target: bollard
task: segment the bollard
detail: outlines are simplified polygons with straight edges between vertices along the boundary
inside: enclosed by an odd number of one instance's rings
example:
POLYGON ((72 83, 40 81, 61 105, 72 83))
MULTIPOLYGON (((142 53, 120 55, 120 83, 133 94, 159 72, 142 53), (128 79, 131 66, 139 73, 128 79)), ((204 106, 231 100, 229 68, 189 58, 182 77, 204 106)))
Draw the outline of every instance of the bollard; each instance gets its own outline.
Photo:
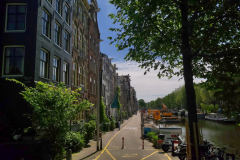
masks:
POLYGON ((144 149, 144 137, 141 139, 143 140, 142 145, 142 149, 144 149))
POLYGON ((124 149, 124 137, 122 137, 122 149, 124 149))
POLYGON ((100 150, 102 150, 102 139, 101 137, 100 144, 100 150))
POLYGON ((70 149, 68 150, 67 151, 66 160, 72 160, 72 150, 70 149))

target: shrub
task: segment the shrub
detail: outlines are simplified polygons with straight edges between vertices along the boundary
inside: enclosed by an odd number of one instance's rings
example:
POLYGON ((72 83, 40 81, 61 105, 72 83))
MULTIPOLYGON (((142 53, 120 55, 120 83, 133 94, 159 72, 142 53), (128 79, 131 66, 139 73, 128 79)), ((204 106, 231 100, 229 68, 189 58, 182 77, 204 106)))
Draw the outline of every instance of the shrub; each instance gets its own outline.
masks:
POLYGON ((150 139, 154 138, 152 137, 156 135, 155 132, 148 132, 147 137, 150 139))
POLYGON ((70 133, 69 131, 66 135, 66 138, 64 143, 64 147, 67 149, 71 149, 73 151, 71 152, 76 152, 81 150, 83 148, 84 144, 84 135, 79 133, 79 132, 70 131, 70 133))
POLYGON ((217 112, 217 111, 219 107, 218 105, 215 105, 215 108, 214 105, 210 104, 212 105, 209 105, 201 103, 201 106, 202 110, 203 110, 207 113, 217 112))
POLYGON ((110 129, 112 132, 115 128, 115 119, 112 115, 110 125, 110 129))
POLYGON ((157 135, 153 135, 155 136, 152 136, 153 142, 154 147, 155 146, 158 140, 158 136, 157 135))
POLYGON ((84 124, 83 128, 83 132, 84 136, 85 144, 89 143, 89 140, 93 138, 93 134, 96 128, 96 122, 92 120, 90 121, 89 122, 84 124))
POLYGON ((92 121, 96 121, 97 117, 96 119, 96 113, 92 114, 90 114, 89 117, 89 121, 94 120, 92 121))
POLYGON ((101 126, 101 130, 104 131, 108 132, 109 130, 110 132, 110 120, 108 118, 104 118, 104 120, 101 126))

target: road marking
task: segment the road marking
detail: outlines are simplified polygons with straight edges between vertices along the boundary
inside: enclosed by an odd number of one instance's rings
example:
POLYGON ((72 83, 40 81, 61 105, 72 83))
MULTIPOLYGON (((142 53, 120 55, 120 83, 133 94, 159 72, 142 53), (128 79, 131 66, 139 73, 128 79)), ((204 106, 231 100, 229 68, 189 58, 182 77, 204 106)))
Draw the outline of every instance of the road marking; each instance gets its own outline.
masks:
POLYGON ((133 157, 138 156, 138 154, 134 154, 128 155, 130 154, 123 154, 125 155, 121 157, 133 157))
MULTIPOLYGON (((104 152, 112 140, 121 132, 123 128, 115 134, 105 147, 101 153, 95 160, 97 160, 100 156, 100 155, 104 153, 104 152)), ((128 125, 132 120, 133 118, 124 126, 124 127, 128 125)))
POLYGON ((149 155, 141 159, 142 160, 143 160, 149 157, 158 152, 160 151, 158 150, 149 155))
POLYGON ((113 160, 116 160, 107 149, 106 148, 106 152, 111 156, 113 160))
POLYGON ((135 130, 139 127, 125 127, 122 129, 131 129, 135 130))
POLYGON ((172 160, 162 149, 160 150, 166 155, 164 156, 168 156, 166 157, 170 160, 172 160))

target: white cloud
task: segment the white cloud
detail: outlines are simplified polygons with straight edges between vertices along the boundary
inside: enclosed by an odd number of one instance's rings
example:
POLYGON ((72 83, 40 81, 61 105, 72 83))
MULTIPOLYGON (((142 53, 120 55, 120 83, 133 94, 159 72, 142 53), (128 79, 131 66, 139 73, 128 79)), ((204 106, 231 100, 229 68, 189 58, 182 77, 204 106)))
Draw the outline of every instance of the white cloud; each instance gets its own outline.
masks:
MULTIPOLYGON (((144 74, 145 70, 138 67, 139 64, 135 62, 125 61, 114 61, 111 63, 116 64, 116 65, 118 69, 118 74, 121 75, 125 75, 129 74, 131 78, 131 86, 135 88, 137 94, 137 98, 140 99, 144 99, 146 103, 147 102, 154 100, 158 97, 163 97, 168 94, 175 90, 175 88, 177 88, 184 84, 184 80, 183 79, 179 81, 178 81, 180 77, 174 76, 171 80, 166 77, 164 77, 160 79, 157 77, 158 71, 156 70, 157 71, 152 70, 145 75, 144 74)), ((196 83, 201 81, 201 79, 196 79, 194 80, 196 83)))

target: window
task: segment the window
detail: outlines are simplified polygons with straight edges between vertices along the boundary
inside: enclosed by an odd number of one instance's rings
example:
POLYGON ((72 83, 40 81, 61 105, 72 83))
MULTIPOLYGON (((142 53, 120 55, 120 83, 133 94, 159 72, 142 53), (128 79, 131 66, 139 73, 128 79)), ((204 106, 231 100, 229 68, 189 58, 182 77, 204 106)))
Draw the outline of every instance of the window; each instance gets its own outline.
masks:
POLYGON ((94 71, 96 74, 96 67, 95 58, 93 62, 94 62, 94 71))
POLYGON ((53 60, 53 81, 55 81, 59 82, 60 80, 60 60, 56 57, 54 57, 53 60))
POLYGON ((85 54, 86 57, 87 55, 87 48, 86 39, 84 35, 83 37, 83 50, 85 54))
POLYGON ((93 49, 95 53, 95 40, 93 40, 93 49))
POLYGON ((73 29, 74 39, 74 47, 78 48, 78 39, 77 36, 78 38, 77 33, 77 29, 75 25, 73 29))
POLYGON ((91 76, 90 78, 90 93, 93 93, 93 86, 91 85, 93 85, 91 76))
POLYGON ((96 13, 94 13, 93 16, 95 23, 96 21, 96 13))
POLYGON ((90 47, 92 50, 92 36, 90 34, 90 47))
POLYGON ((62 46, 60 45, 61 41, 61 27, 59 23, 57 22, 55 22, 55 31, 54 40, 55 42, 58 46, 62 46))
POLYGON ((80 20, 82 23, 82 9, 80 5, 79 7, 79 14, 80 20))
POLYGON ((83 70, 83 85, 85 85, 85 89, 87 87, 86 84, 85 80, 86 82, 86 70, 83 70))
POLYGON ((4 75, 23 75, 24 63, 24 51, 25 53, 24 47, 6 47, 5 49, 4 66, 4 75))
POLYGON ((65 42, 64 46, 64 50, 68 52, 70 52, 69 45, 70 41, 69 40, 69 34, 66 30, 64 33, 64 42, 65 42))
POLYGON ((68 80, 69 75, 68 77, 69 73, 69 68, 68 70, 69 66, 68 63, 64 62, 63 67, 63 81, 65 84, 69 84, 69 78, 68 80))
POLYGON ((65 12, 65 22, 66 20, 67 24, 70 24, 70 20, 69 16, 70 16, 69 12, 69 8, 66 4, 64 8, 65 12))
POLYGON ((75 63, 73 63, 73 73, 74 71, 73 75, 74 73, 73 77, 74 75, 73 80, 73 85, 76 86, 77 86, 77 64, 75 63))
POLYGON ((52 0, 48 0, 49 3, 52 4, 52 0))
POLYGON ((61 0, 56 0, 56 6, 55 7, 57 8, 55 8, 57 12, 61 15, 61 0))
MULTIPOLYGON (((83 18, 83 25, 85 25, 85 21, 86 17, 85 19, 85 14, 83 12, 82 16, 83 16, 82 20, 83 18)), ((86 27, 87 26, 85 26, 85 27, 86 27)))
POLYGON ((83 84, 83 78, 82 73, 82 69, 83 68, 79 67, 79 74, 80 84, 83 84))
POLYGON ((88 86, 88 79, 87 70, 85 70, 85 74, 84 77, 85 75, 85 80, 84 85, 87 86, 88 86))
POLYGON ((15 30, 20 30, 18 31, 25 30, 26 28, 26 5, 15 5, 7 4, 7 12, 6 16, 7 14, 6 20, 7 18, 6 30, 10 30, 8 31, 15 30))
POLYGON ((95 96, 97 91, 96 90, 96 84, 94 79, 94 92, 95 96))
POLYGON ((42 13, 42 33, 46 36, 50 38, 50 14, 44 9, 42 13))
POLYGON ((80 50, 84 47, 81 46, 83 46, 82 42, 83 44, 82 39, 82 35, 81 31, 79 35, 80 47, 79 46, 80 50))
POLYGON ((43 50, 41 50, 40 61, 40 77, 47 78, 48 78, 48 71, 49 61, 48 56, 49 58, 49 53, 47 51, 43 50))

